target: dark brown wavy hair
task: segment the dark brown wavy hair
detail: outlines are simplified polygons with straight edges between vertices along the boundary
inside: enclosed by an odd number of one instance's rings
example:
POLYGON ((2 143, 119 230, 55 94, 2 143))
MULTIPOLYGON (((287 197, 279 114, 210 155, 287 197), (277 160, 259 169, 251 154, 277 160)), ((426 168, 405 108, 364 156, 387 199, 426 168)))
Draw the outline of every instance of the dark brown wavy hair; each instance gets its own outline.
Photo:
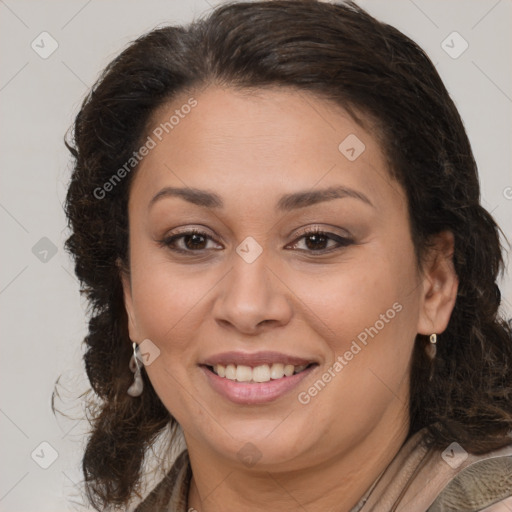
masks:
POLYGON ((425 354, 426 337, 418 334, 411 368, 410 435, 428 426, 432 445, 442 449, 456 439, 467 451, 478 454, 510 444, 512 424, 512 339, 510 327, 499 314, 500 294, 496 281, 503 269, 499 227, 481 204, 477 168, 460 115, 429 58, 415 43, 396 29, 377 20, 353 3, 335 4, 311 0, 279 0, 223 4, 186 27, 172 26, 156 29, 135 40, 107 66, 84 100, 66 144, 72 155, 74 165, 65 205, 71 233, 65 244, 75 261, 75 271, 90 305, 89 331, 86 339, 85 368, 97 402, 83 459, 86 495, 97 511, 127 504, 140 489, 141 469, 149 448, 166 427, 176 430, 176 421, 163 405, 144 372, 144 394, 134 399, 126 393, 134 377, 128 366, 132 351, 117 259, 129 268, 127 206, 130 187, 136 168, 101 199, 97 192, 146 140, 148 124, 155 110, 182 92, 196 92, 210 85, 249 89, 279 86, 305 92, 336 102, 353 114, 361 125, 371 121, 372 133, 378 138, 387 157, 390 173, 404 188, 408 201, 412 237, 420 266, 432 236, 446 229, 455 234, 454 264, 459 281, 457 300, 447 330, 438 336, 438 353, 432 368, 425 354))

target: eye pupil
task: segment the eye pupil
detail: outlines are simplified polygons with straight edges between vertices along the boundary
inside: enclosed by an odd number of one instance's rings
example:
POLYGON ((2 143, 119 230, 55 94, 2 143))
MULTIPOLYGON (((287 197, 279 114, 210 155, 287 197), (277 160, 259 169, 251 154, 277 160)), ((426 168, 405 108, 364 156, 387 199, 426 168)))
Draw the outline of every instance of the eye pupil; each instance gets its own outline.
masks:
POLYGON ((319 246, 314 244, 317 244, 324 245, 327 238, 325 235, 319 234, 312 234, 307 237, 306 238, 306 244, 309 249, 321 249, 325 247, 317 247, 319 246), (309 241, 313 240, 313 246, 312 248, 309 242, 309 241))
POLYGON ((185 241, 185 245, 186 245, 188 249, 198 249, 197 244, 201 244, 201 242, 197 240, 202 238, 204 243, 204 236, 199 234, 190 234, 192 235, 187 235, 184 237, 185 241), (192 239, 196 241, 192 241, 192 246, 187 242, 192 239))

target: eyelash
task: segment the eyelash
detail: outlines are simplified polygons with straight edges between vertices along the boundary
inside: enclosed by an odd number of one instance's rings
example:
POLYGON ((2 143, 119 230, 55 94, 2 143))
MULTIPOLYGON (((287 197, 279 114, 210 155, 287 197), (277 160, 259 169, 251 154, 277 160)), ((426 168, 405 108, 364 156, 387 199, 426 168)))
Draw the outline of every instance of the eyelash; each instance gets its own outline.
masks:
MULTIPOLYGON (((299 237, 294 240, 293 245, 296 245, 297 241, 303 238, 307 238, 314 235, 320 235, 339 244, 339 246, 335 248, 316 250, 301 249, 300 252, 307 252, 320 255, 330 253, 341 249, 354 243, 354 240, 348 237, 343 237, 339 235, 321 230, 316 228, 312 228, 301 233, 299 237)), ((198 235, 215 241, 212 237, 205 232, 197 229, 192 229, 176 234, 175 234, 158 241, 159 245, 163 247, 166 247, 175 252, 185 254, 198 253, 208 250, 206 249, 192 250, 173 247, 176 241, 185 237, 190 236, 198 235)))

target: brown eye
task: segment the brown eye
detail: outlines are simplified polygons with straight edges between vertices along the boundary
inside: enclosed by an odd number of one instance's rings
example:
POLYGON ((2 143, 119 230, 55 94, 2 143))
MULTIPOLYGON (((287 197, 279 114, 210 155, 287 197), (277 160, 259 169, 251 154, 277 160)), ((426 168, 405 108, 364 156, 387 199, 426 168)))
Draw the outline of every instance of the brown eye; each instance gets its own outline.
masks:
POLYGON ((193 234, 189 235, 184 235, 182 236, 185 246, 189 249, 204 249, 204 244, 205 238, 203 235, 199 234, 193 234))
POLYGON ((354 241, 349 238, 340 236, 333 233, 321 231, 322 230, 312 230, 305 232, 293 243, 292 247, 296 248, 298 244, 298 241, 304 239, 305 249, 299 249, 299 250, 312 253, 323 253, 332 252, 337 249, 351 245, 354 241))
POLYGON ((200 252, 208 249, 207 245, 209 240, 213 240, 207 233, 196 230, 189 230, 191 231, 182 232, 178 234, 172 235, 160 241, 159 240, 160 245, 165 246, 176 252, 185 253, 200 252))
POLYGON ((306 242, 307 247, 312 250, 325 249, 328 247, 325 245, 329 242, 329 238, 323 234, 319 233, 314 233, 304 237, 306 242))

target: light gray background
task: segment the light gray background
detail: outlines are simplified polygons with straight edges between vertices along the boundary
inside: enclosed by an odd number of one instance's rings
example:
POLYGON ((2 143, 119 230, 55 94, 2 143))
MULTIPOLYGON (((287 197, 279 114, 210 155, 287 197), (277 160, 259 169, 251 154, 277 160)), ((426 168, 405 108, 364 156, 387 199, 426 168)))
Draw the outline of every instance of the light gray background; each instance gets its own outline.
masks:
MULTIPOLYGON (((85 94, 103 68, 129 41, 159 24, 183 24, 221 2, 208 1, 62 0, 0 0, 0 39, 1 49, 0 86, 0 170, 1 174, 0 221, 2 232, 2 263, 0 272, 1 368, 0 436, 1 446, 0 511, 20 512, 86 510, 79 506, 80 461, 86 423, 53 416, 50 410, 50 398, 56 378, 60 375, 67 390, 58 408, 76 416, 82 414, 80 402, 71 400, 88 387, 81 367, 82 341, 86 331, 85 303, 80 298, 71 263, 62 246, 68 234, 62 206, 69 177, 69 157, 62 140, 85 94), (45 30, 58 42, 58 48, 47 60, 40 57, 30 45, 45 30), (56 254, 43 263, 31 250, 45 236, 58 248, 56 254), (50 462, 51 450, 39 443, 48 442, 59 454, 49 469, 43 469, 33 460, 50 462)), ((398 0, 390 1, 368 0, 358 2, 380 19, 394 25, 418 42, 430 55, 455 100, 466 125, 480 171, 483 200, 509 238, 512 232, 511 119, 512 96, 511 33, 512 2, 508 0, 398 0), (455 30, 470 44, 468 48, 457 60, 449 56, 440 44, 455 30)), ((506 277, 502 288, 505 305, 512 312, 512 289, 510 277, 506 277)), ((459 48, 460 42, 451 38, 445 44, 459 48)))

